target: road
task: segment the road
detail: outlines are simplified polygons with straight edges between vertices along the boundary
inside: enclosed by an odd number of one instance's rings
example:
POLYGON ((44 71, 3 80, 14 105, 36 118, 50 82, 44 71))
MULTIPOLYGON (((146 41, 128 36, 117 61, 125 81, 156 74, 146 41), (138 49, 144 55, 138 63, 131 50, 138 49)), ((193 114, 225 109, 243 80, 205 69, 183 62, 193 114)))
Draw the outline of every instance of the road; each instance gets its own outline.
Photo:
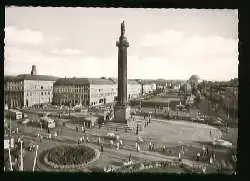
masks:
MULTIPOLYGON (((142 146, 142 152, 136 152, 135 143, 137 138, 135 134, 127 133, 124 131, 118 131, 118 132, 122 139, 125 146, 121 149, 117 150, 114 148, 110 148, 109 141, 107 140, 104 141, 104 152, 101 156, 96 162, 92 163, 88 166, 89 171, 90 170, 98 169, 102 171, 105 166, 110 165, 122 166, 123 162, 128 159, 130 153, 137 162, 141 162, 145 160, 153 160, 151 161, 160 160, 167 160, 172 159, 177 157, 166 156, 156 152, 152 152, 146 151, 149 147, 146 145, 142 146)), ((55 130, 59 131, 59 135, 51 140, 43 139, 41 143, 37 136, 36 138, 37 133, 41 133, 45 135, 47 130, 37 127, 33 127, 25 125, 21 125, 14 121, 12 123, 12 127, 14 130, 18 126, 20 131, 24 136, 24 141, 28 142, 32 141, 36 144, 39 144, 39 154, 44 150, 58 145, 71 144, 75 145, 81 136, 88 136, 91 143, 87 143, 99 150, 99 147, 96 143, 99 136, 105 136, 108 132, 107 127, 103 127, 99 130, 96 126, 92 129, 87 129, 86 134, 81 131, 76 131, 67 127, 63 127, 60 123, 55 130)), ((34 156, 34 152, 28 152, 27 150, 24 160, 24 170, 32 170, 34 156)), ((36 167, 36 169, 49 171, 50 169, 39 163, 39 168, 36 167)), ((183 162, 190 165, 195 162, 184 159, 183 162)), ((151 121, 156 121, 155 119, 151 121)))

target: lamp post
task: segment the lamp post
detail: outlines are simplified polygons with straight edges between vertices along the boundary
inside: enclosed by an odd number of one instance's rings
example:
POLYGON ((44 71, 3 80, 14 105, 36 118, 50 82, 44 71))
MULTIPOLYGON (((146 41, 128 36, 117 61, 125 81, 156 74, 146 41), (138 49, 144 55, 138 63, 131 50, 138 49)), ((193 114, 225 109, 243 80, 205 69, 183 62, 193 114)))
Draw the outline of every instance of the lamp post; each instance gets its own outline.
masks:
POLYGON ((36 145, 35 155, 33 165, 32 171, 34 172, 36 164, 37 157, 37 153, 39 148, 39 145, 36 145))
POLYGON ((11 116, 10 114, 10 118, 9 131, 9 149, 8 150, 9 154, 8 152, 9 156, 10 168, 11 171, 13 171, 12 163, 11 159, 12 161, 11 156, 11 149, 10 151, 11 147, 11 116))
POLYGON ((20 151, 21 149, 20 158, 21 156, 20 161, 20 171, 23 171, 23 149, 22 148, 23 142, 21 139, 20 144, 21 144, 21 148, 20 151))

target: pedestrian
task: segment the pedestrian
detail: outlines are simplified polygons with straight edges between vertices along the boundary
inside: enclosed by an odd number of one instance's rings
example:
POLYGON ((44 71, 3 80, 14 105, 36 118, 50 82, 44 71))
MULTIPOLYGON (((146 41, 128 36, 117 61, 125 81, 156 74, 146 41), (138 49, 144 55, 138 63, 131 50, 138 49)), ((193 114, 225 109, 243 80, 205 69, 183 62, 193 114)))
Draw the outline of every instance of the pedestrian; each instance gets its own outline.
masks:
POLYGON ((123 142, 120 138, 119 144, 120 142, 120 145, 123 145, 123 142))
POLYGON ((209 151, 208 147, 206 147, 206 155, 208 155, 209 151))
POLYGON ((152 149, 152 144, 153 143, 149 142, 149 151, 153 150, 152 149))
POLYGON ((137 148, 137 152, 140 152, 140 147, 138 143, 137 148))
POLYGON ((215 157, 215 153, 213 151, 213 160, 217 159, 215 157))
POLYGON ((180 162, 181 160, 181 152, 179 150, 178 156, 180 162))
POLYGON ((209 161, 211 165, 213 163, 213 159, 211 155, 210 157, 210 160, 209 161))
POLYGON ((201 160, 200 159, 200 153, 198 151, 197 156, 197 161, 201 160))
POLYGON ((155 146, 154 148, 155 145, 153 143, 152 147, 152 151, 155 151, 155 146))
POLYGON ((110 140, 110 143, 112 149, 113 144, 113 140, 110 140))
POLYGON ((101 142, 101 140, 99 136, 98 139, 98 146, 101 142))
POLYGON ((205 156, 206 149, 204 145, 203 145, 202 149, 203 153, 203 156, 205 156))
POLYGON ((103 142, 101 145, 101 153, 103 153, 103 142))
POLYGON ((163 144, 163 152, 165 152, 166 148, 165 144, 164 146, 163 144))
POLYGON ((116 147, 117 145, 117 150, 119 150, 119 142, 117 142, 116 147))
POLYGON ((86 138, 86 141, 88 144, 89 140, 88 135, 86 138))
POLYGON ((83 140, 81 136, 79 142, 80 140, 80 142, 81 144, 83 140))

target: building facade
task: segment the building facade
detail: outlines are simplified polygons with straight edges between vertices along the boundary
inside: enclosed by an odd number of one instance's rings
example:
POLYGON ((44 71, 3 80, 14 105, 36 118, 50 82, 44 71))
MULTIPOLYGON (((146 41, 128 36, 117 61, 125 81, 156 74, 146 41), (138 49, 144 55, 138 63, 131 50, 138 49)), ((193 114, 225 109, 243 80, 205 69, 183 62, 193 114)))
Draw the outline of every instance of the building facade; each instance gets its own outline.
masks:
POLYGON ((87 78, 60 78, 54 83, 53 94, 53 104, 60 105, 88 105, 89 103, 89 95, 90 97, 89 90, 89 83, 87 78))
POLYGON ((4 102, 9 108, 20 107, 29 107, 35 105, 50 103, 52 102, 53 92, 53 85, 54 83, 57 79, 57 77, 50 76, 44 75, 37 75, 36 72, 36 67, 32 65, 32 69, 31 74, 23 74, 15 76, 5 76, 4 79, 4 102))
POLYGON ((90 101, 90 106, 96 106, 114 102, 117 95, 117 87, 110 79, 102 78, 88 78, 89 82, 90 89, 90 98, 89 103, 90 101))
POLYGON ((116 96, 117 92, 115 84, 110 80, 105 78, 61 78, 56 81, 54 85, 53 94, 53 104, 62 105, 68 105, 73 106, 77 105, 88 106, 96 106, 114 102, 114 97, 116 96))
POLYGON ((141 97, 142 92, 142 88, 141 84, 134 80, 128 80, 128 85, 127 90, 128 88, 128 93, 127 97, 128 95, 128 100, 134 99, 139 97, 140 95, 141 97))

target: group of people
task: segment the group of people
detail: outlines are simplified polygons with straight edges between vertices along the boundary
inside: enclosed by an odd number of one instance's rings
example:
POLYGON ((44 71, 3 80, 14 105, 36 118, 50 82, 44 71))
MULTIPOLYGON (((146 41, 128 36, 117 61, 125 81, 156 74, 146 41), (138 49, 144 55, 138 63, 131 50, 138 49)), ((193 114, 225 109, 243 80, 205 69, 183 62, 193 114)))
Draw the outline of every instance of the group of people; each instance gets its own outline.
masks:
MULTIPOLYGON (((86 131, 86 130, 85 126, 82 126, 80 127, 81 131, 85 133, 86 131)), ((79 131, 79 127, 76 126, 75 129, 77 133, 79 131)))
POLYGON ((123 142, 122 139, 117 139, 115 144, 113 138, 112 140, 111 138, 110 143, 111 148, 115 145, 117 150, 118 150, 123 146, 123 142))
POLYGON ((84 137, 86 136, 83 136, 79 138, 78 143, 79 144, 86 142, 85 143, 91 142, 90 141, 89 139, 88 136, 84 137))
POLYGON ((206 147, 203 145, 201 152, 202 153, 198 152, 196 154, 196 161, 200 161, 209 158, 209 163, 212 164, 213 164, 216 158, 215 157, 215 153, 212 149, 211 153, 208 148, 209 147, 206 147))

